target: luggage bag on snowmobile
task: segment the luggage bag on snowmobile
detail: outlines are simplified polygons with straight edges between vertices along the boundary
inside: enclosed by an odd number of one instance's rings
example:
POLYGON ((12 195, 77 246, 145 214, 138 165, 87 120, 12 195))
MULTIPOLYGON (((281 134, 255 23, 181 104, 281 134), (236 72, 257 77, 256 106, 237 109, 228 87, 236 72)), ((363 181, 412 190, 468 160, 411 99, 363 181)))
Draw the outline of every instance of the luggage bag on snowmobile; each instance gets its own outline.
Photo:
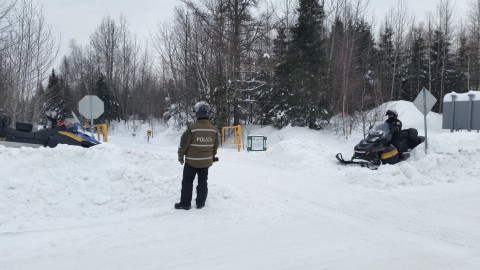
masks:
POLYGON ((424 142, 425 138, 422 136, 418 136, 418 132, 417 129, 413 128, 408 128, 410 129, 405 129, 401 131, 401 134, 402 142, 405 142, 406 146, 404 149, 413 149, 420 144, 424 142))

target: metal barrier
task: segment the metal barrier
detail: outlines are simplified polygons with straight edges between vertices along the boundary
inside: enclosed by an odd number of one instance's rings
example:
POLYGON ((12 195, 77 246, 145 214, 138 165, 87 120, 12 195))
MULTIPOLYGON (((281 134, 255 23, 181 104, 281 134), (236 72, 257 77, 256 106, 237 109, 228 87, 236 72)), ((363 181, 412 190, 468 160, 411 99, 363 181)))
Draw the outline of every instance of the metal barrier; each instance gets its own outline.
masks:
POLYGON ((480 131, 480 91, 470 91, 467 93, 457 93, 453 92, 445 95, 443 102, 443 118, 442 129, 450 129, 451 132, 464 129, 469 131, 474 130, 480 131))
POLYGON ((108 142, 108 136, 107 125, 105 124, 98 124, 93 126, 97 129, 97 133, 98 141, 100 141, 100 131, 102 131, 103 139, 104 142, 108 142))
POLYGON ((240 152, 241 147, 242 143, 242 130, 240 125, 238 126, 233 126, 223 127, 222 130, 222 145, 225 144, 230 144, 237 145, 238 152, 240 152), (225 141, 225 135, 229 130, 233 131, 233 142, 231 141, 225 141))

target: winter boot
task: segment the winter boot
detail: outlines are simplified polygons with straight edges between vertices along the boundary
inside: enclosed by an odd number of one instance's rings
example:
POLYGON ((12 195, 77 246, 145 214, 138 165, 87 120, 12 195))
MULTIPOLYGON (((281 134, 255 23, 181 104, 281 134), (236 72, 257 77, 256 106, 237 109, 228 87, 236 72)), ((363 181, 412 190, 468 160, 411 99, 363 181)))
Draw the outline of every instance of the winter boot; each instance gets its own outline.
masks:
POLYGON ((176 208, 174 209, 179 209, 188 210, 192 207, 189 205, 187 205, 179 203, 175 203, 174 207, 176 208))
POLYGON ((196 201, 196 208, 199 209, 203 208, 205 205, 205 199, 200 199, 197 197, 195 201, 196 201))

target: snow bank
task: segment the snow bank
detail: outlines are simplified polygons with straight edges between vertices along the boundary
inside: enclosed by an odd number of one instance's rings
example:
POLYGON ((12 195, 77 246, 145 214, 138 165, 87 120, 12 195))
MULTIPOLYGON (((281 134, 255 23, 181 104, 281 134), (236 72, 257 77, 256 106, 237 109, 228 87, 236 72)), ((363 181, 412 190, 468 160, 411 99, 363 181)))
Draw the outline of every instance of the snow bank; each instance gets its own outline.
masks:
POLYGON ((466 93, 460 93, 452 92, 445 95, 443 99, 443 102, 452 102, 453 100, 453 96, 455 96, 455 101, 470 101, 470 97, 471 95, 473 99, 471 100, 475 101, 479 101, 480 99, 480 91, 470 91, 466 93))
MULTIPOLYGON (((2 165, 0 188, 0 226, 4 230, 27 223, 31 220, 44 220, 52 218, 62 218, 77 219, 115 214, 137 209, 153 208, 161 204, 170 204, 178 199, 181 170, 175 156, 180 130, 165 128, 147 143, 145 136, 112 137, 113 142, 88 149, 64 145, 54 148, 7 148, 0 145, 0 158, 2 165)), ((236 155, 231 146, 225 146, 219 151, 222 162, 222 151, 228 151, 232 163, 238 157, 251 163, 251 171, 259 170, 263 166, 297 172, 299 178, 322 176, 339 179, 345 182, 370 188, 381 189, 449 182, 480 180, 478 169, 480 150, 480 135, 476 133, 430 133, 430 154, 424 155, 424 144, 414 150, 410 159, 399 164, 382 166, 376 171, 358 167, 339 166, 334 155, 340 151, 347 159, 353 152, 353 147, 358 141, 358 135, 347 141, 340 137, 306 128, 287 127, 279 131, 269 127, 250 126, 244 128, 244 136, 259 134, 267 136, 267 152, 236 155)), ((397 110, 406 127, 423 127, 423 121, 419 119, 420 112, 410 102, 396 102, 386 105, 397 110)), ((432 123, 440 122, 437 114, 430 113, 429 118, 432 123)), ((221 164, 228 167, 228 161, 221 164)))
POLYGON ((408 160, 395 165, 382 166, 378 171, 378 176, 385 179, 378 185, 383 187, 406 186, 429 185, 441 183, 452 183, 464 181, 479 181, 480 177, 480 163, 478 159, 480 155, 480 134, 474 133, 442 133, 429 136, 429 147, 428 154, 425 154, 425 144, 422 144, 412 151, 411 156, 408 160))
POLYGON ((65 145, 60 145, 54 149, 46 148, 6 148, 0 145, 0 159, 2 163, 2 171, 0 177, 0 228, 6 225, 16 224, 21 228, 31 220, 42 220, 52 218, 64 218, 77 219, 85 217, 98 217, 134 209, 156 207, 161 199, 167 196, 172 202, 178 190, 178 172, 171 170, 171 166, 176 162, 175 156, 160 153, 151 153, 123 148, 110 144, 103 144, 89 149, 65 145))
MULTIPOLYGON (((176 159, 176 151, 181 130, 169 128, 156 128, 160 131, 148 143, 145 136, 111 136, 111 143, 85 149, 78 147, 63 145, 53 149, 45 148, 7 148, 0 145, 0 159, 2 163, 2 172, 0 176, 0 231, 22 231, 33 221, 56 219, 77 219, 92 218, 172 204, 178 200, 181 178, 181 168, 176 159)), ((225 146, 219 150, 220 166, 224 171, 239 172, 246 169, 236 164, 243 161, 248 170, 254 172, 259 171, 267 175, 273 170, 284 173, 286 182, 309 178, 326 179, 371 189, 388 189, 409 186, 419 186, 462 181, 478 181, 480 177, 479 159, 480 153, 480 135, 476 133, 449 133, 438 130, 440 120, 437 114, 429 113, 429 119, 433 132, 429 133, 430 151, 426 156, 422 144, 413 151, 410 159, 399 164, 381 166, 376 172, 357 166, 341 166, 334 157, 339 151, 348 159, 353 153, 353 148, 361 136, 357 134, 348 140, 328 132, 311 130, 307 128, 289 127, 279 130, 268 127, 251 126, 244 128, 244 135, 261 134, 267 136, 267 152, 238 153, 230 146, 225 146)), ((399 113, 405 128, 414 127, 420 130, 423 124, 419 111, 409 102, 388 103, 387 108, 395 108, 399 113)), ((256 177, 254 173, 248 177, 256 177)))

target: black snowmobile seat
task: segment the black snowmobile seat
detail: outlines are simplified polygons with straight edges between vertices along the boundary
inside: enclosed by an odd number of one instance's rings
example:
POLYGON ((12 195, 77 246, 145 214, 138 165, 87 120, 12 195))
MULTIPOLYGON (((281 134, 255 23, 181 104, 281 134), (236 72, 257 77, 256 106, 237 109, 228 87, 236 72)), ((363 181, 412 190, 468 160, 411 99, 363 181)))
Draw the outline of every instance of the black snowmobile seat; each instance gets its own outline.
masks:
POLYGON ((52 130, 48 129, 42 129, 32 133, 34 134, 34 138, 38 140, 47 140, 49 136, 54 134, 54 132, 52 130))
POLYGON ((29 123, 16 122, 16 130, 28 132, 31 132, 33 129, 33 125, 29 123))
POLYGON ((4 128, 4 133, 5 133, 13 137, 20 138, 34 139, 35 137, 35 133, 24 131, 18 130, 11 127, 8 127, 4 128))

